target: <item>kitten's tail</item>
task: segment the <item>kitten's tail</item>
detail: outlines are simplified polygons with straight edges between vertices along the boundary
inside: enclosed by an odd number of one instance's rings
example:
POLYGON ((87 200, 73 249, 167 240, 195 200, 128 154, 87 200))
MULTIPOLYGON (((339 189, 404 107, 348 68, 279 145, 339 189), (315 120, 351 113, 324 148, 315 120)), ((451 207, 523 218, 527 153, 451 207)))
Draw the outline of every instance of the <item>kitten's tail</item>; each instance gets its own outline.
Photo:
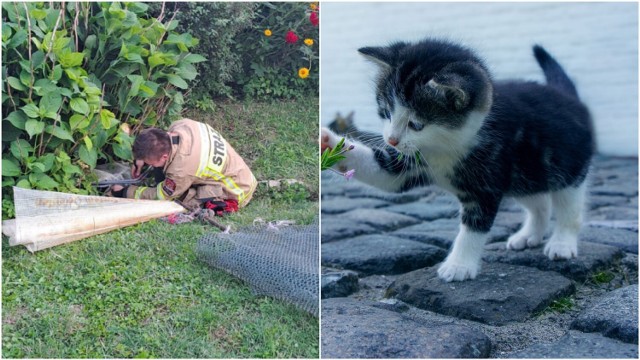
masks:
POLYGON ((557 61, 542 47, 538 45, 534 45, 533 49, 534 55, 545 75, 547 84, 556 88, 578 99, 578 94, 574 84, 557 61))

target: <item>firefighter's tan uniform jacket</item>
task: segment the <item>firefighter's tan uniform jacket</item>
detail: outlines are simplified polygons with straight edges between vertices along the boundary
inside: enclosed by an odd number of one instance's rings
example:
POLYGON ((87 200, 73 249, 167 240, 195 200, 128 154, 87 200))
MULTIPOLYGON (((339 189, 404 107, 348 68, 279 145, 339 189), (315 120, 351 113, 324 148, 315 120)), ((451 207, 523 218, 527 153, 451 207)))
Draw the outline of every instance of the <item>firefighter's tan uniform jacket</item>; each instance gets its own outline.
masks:
POLYGON ((246 205, 250 200, 257 185, 256 179, 244 161, 219 133, 206 124, 187 119, 182 119, 172 124, 168 131, 177 134, 172 137, 172 146, 170 155, 163 169, 166 179, 154 187, 130 186, 127 190, 126 196, 130 198, 149 199, 161 199, 190 201, 194 199, 203 200, 237 200, 239 208, 246 205))

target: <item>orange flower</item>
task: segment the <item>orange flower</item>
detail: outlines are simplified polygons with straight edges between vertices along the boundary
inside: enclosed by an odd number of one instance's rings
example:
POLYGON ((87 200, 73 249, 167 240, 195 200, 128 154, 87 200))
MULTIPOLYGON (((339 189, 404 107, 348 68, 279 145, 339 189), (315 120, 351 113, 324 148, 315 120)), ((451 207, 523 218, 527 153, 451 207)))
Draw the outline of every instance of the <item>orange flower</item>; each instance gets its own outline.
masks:
POLYGON ((272 36, 272 31, 270 29, 266 29, 264 32, 264 35, 268 37, 272 36))
POLYGON ((304 43, 308 46, 312 46, 314 43, 313 39, 308 38, 304 40, 304 43))
POLYGON ((298 72, 298 76, 303 79, 307 78, 309 75, 309 69, 305 67, 301 68, 300 68, 298 72))
POLYGON ((311 3, 310 6, 311 10, 313 10, 313 11, 317 10, 318 7, 316 3, 311 3))

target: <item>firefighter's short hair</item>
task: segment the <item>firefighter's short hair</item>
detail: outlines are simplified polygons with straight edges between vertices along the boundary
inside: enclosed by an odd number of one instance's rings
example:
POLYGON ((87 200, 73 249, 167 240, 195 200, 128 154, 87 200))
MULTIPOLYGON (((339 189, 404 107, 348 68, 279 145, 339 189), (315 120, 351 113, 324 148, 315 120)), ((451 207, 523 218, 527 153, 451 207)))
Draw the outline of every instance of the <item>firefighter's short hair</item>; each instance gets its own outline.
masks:
POLYGON ((170 154, 171 150, 171 138, 167 132, 157 128, 151 128, 141 131, 134 141, 132 148, 134 159, 143 160, 156 160, 165 154, 170 154))

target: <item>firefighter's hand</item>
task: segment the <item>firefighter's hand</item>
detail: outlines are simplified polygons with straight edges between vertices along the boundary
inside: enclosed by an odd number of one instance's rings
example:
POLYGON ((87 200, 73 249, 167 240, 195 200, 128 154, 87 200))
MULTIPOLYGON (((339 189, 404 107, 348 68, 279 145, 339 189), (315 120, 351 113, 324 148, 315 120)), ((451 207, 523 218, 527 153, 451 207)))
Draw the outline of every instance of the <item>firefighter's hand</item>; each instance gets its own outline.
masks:
POLYGON ((142 160, 135 160, 134 163, 131 168, 131 175, 133 179, 135 179, 139 177, 141 173, 142 168, 144 165, 144 161, 142 160))

